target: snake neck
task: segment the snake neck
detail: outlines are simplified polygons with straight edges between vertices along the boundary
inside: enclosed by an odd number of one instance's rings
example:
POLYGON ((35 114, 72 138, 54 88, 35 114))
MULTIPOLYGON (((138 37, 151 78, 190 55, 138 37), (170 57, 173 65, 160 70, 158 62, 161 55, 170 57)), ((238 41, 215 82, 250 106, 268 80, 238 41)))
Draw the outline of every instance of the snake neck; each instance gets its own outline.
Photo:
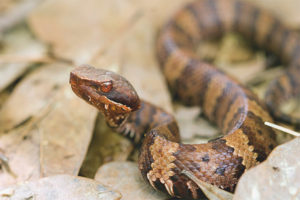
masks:
POLYGON ((145 101, 141 100, 140 107, 138 110, 131 113, 128 116, 119 126, 114 128, 115 131, 127 137, 136 144, 140 144, 143 140, 150 130, 157 130, 160 136, 167 138, 169 140, 178 142, 180 141, 179 130, 176 122, 174 117, 170 114, 161 109, 154 105, 145 101), (166 126, 170 128, 168 129, 169 130, 162 128, 166 126))

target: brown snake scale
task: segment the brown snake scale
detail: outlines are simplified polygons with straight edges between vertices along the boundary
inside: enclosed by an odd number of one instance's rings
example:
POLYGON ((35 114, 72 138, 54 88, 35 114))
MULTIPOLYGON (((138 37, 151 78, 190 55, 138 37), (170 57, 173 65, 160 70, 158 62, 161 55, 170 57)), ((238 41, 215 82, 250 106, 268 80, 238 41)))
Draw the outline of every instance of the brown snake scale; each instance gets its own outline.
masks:
POLYGON ((298 35, 284 26, 281 22, 267 12, 259 9, 243 1, 231 0, 199 0, 188 4, 176 13, 159 32, 156 47, 159 63, 174 96, 186 105, 200 105, 208 119, 217 124, 224 136, 203 144, 181 144, 179 132, 175 118, 158 107, 144 101, 140 101, 133 87, 122 77, 114 73, 84 65, 76 68, 71 72, 70 81, 73 91, 80 97, 99 109, 105 116, 108 124, 117 131, 129 137, 136 143, 141 143, 139 159, 139 168, 144 178, 156 189, 167 192, 172 196, 181 197, 189 199, 206 199, 205 195, 194 182, 182 174, 182 170, 188 170, 201 180, 228 191, 233 192, 238 181, 243 172, 263 161, 276 145, 275 136, 273 130, 264 125, 265 121, 273 122, 268 112, 267 105, 274 118, 293 124, 300 124, 298 119, 289 116, 281 112, 279 108, 281 103, 300 93, 300 41, 298 35), (204 40, 218 38, 228 32, 235 32, 239 33, 259 47, 271 52, 280 58, 282 62, 289 65, 285 73, 271 83, 265 97, 266 106, 247 88, 212 65, 199 59, 195 52, 196 47, 204 40))

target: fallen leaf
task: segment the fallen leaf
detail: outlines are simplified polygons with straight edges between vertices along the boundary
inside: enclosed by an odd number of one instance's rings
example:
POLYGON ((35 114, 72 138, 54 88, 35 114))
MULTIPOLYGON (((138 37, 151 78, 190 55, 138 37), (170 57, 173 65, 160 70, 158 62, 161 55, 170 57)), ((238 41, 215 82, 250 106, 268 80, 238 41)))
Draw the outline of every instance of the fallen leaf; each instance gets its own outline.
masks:
POLYGON ((40 133, 37 127, 33 127, 29 130, 26 130, 26 126, 21 127, 23 128, 17 130, 13 130, 6 134, 0 136, 0 147, 1 153, 7 160, 7 164, 12 172, 7 171, 6 167, 2 167, 0 171, 0 187, 6 187, 23 181, 36 180, 40 178, 40 161, 39 157, 40 141, 40 133))
POLYGON ((103 52, 112 42, 116 38, 126 29, 127 25, 138 10, 136 6, 125 1, 110 1, 110 4, 105 1, 91 0, 85 1, 84 10, 82 6, 82 1, 78 0, 64 1, 54 0, 52 1, 45 1, 36 9, 31 14, 29 18, 29 24, 36 35, 44 41, 53 45, 54 54, 63 58, 75 61, 75 63, 84 63, 89 61, 93 56, 99 52, 103 52), (98 11, 100 7, 101 12, 98 11))
POLYGON ((117 133, 112 131, 106 124, 104 117, 100 114, 97 118, 93 136, 88 152, 86 156, 83 164, 80 170, 80 175, 91 178, 95 176, 97 169, 102 165, 108 162, 115 161, 126 161, 133 150, 133 143, 123 136, 117 133))
POLYGON ((234 196, 234 200, 242 199, 245 200, 257 200, 261 199, 265 200, 300 199, 300 174, 298 173, 300 170, 300 162, 298 156, 297 156, 300 150, 300 138, 298 137, 289 142, 281 145, 275 148, 269 156, 266 161, 243 174, 237 186, 234 196))
POLYGON ((70 68, 64 64, 56 63, 55 64, 44 66, 34 71, 21 81, 7 100, 0 111, 0 131, 7 131, 11 129, 20 125, 36 115, 46 106, 53 100, 58 90, 62 85, 67 84, 70 68))
POLYGON ((142 199, 153 200, 165 200, 168 196, 161 192, 154 190, 150 185, 146 183, 143 179, 136 163, 128 162, 112 162, 104 165, 100 167, 96 174, 95 179, 101 183, 108 186, 114 190, 119 191, 122 195, 122 200, 138 200, 142 199))
POLYGON ((89 199, 90 200, 117 200, 121 199, 121 195, 119 193, 106 188, 106 187, 91 179, 81 177, 77 177, 68 175, 58 175, 40 179, 36 181, 29 182, 25 182, 11 187, 0 190, 0 199, 5 200, 35 199, 44 200, 64 200, 68 199, 77 200, 89 199))
POLYGON ((182 174, 184 174, 199 186, 203 192, 209 200, 232 200, 233 196, 233 194, 219 188, 215 186, 202 181, 195 176, 191 171, 184 170, 183 169, 182 174))
POLYGON ((15 1, 9 0, 11 1, 6 0, 2 0, 0 3, 0 11, 1 15, 0 22, 0 33, 8 30, 16 25, 22 21, 24 21, 29 12, 42 0, 31 0, 15 1))
POLYGON ((194 138, 212 138, 218 135, 220 131, 203 117, 199 117, 201 108, 197 107, 186 107, 182 105, 179 104, 175 106, 175 113, 174 113, 179 126, 180 127, 181 137, 185 143, 190 143, 196 139, 194 138))
POLYGON ((25 58, 31 57, 32 58, 39 58, 44 57, 46 51, 46 47, 41 43, 35 39, 33 37, 30 33, 28 29, 22 26, 4 35, 2 41, 2 45, 3 47, 0 52, 0 91, 4 89, 8 86, 20 76, 31 66, 31 62, 26 62, 26 58, 23 62, 18 62, 20 57, 25 58), (5 60, 9 54, 10 60, 5 60))
POLYGON ((41 176, 48 176, 63 173, 74 175, 78 174, 86 154, 92 135, 97 112, 94 108, 87 104, 76 96, 71 90, 69 84, 59 92, 59 99, 51 105, 51 109, 43 119, 37 124, 40 134, 40 158, 41 176))
MULTIPOLYGON (((21 111, 27 111, 22 107, 32 107, 28 112, 30 117, 26 117, 26 122, 4 134, 0 135, 0 148, 7 159, 11 170, 16 176, 13 176, 5 171, 0 171, 0 185, 5 186, 26 180, 35 180, 39 177, 62 173, 77 175, 84 159, 92 134, 97 112, 94 108, 90 106, 73 94, 68 83, 68 77, 70 69, 61 64, 54 64, 37 70, 31 75, 24 79, 24 83, 17 87, 12 99, 9 99, 7 105, 11 105, 10 109, 14 109, 15 114, 21 113, 21 116, 25 116, 21 111), (14 104, 9 101, 17 102, 21 100, 18 104, 14 104), (19 166, 22 162, 22 167, 19 166), (33 103, 39 105, 32 105, 33 103), (20 110, 17 110, 18 106, 20 110)), ((8 109, 4 106, 3 109, 8 109)))

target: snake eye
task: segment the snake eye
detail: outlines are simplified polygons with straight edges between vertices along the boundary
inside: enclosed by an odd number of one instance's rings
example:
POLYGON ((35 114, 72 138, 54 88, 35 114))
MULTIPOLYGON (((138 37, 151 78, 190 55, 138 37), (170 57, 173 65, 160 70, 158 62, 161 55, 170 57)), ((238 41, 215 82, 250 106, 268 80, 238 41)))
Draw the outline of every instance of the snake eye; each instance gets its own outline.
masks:
POLYGON ((113 86, 112 81, 105 81, 107 82, 102 82, 100 85, 100 90, 105 93, 110 92, 113 86))

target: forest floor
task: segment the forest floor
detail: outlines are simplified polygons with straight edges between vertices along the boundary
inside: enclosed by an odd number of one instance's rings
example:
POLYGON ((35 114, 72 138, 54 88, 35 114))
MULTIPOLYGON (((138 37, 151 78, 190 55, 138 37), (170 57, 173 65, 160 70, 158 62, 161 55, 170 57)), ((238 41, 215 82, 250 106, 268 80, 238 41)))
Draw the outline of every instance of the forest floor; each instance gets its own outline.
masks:
MULTIPOLYGON (((170 197, 153 189, 142 180, 136 164, 138 151, 130 141, 109 129, 101 115, 93 108, 74 95, 69 85, 69 74, 72 68, 84 63, 118 72, 127 78, 136 89, 140 97, 162 107, 169 112, 174 114, 179 124, 184 143, 202 143, 219 136, 219 130, 201 115, 201 109, 197 107, 186 107, 173 101, 155 56, 155 41, 158 31, 171 15, 190 0, 109 0, 70 0, 66 1, 56 0, 0 0, 0 199, 121 199, 166 199, 170 197)), ((254 49, 252 45, 241 36, 234 34, 229 34, 217 41, 209 41, 200 45, 198 51, 199 56, 210 61, 227 73, 235 77, 250 88, 263 100, 267 85, 285 70, 281 64, 269 67, 275 61, 273 57, 260 50, 254 49)), ((215 198, 255 199, 255 197, 271 197, 280 192, 281 196, 272 199, 300 199, 300 178, 299 174, 300 164, 296 157, 300 149, 300 139, 278 132, 278 143, 290 141, 274 151, 266 162, 244 174, 234 196, 215 198)), ((271 11, 293 30, 300 31, 300 0, 248 0, 261 7, 271 11)), ((284 106, 285 111, 300 116, 299 100, 292 100, 284 106)), ((295 127, 283 125, 291 129, 295 127)))

